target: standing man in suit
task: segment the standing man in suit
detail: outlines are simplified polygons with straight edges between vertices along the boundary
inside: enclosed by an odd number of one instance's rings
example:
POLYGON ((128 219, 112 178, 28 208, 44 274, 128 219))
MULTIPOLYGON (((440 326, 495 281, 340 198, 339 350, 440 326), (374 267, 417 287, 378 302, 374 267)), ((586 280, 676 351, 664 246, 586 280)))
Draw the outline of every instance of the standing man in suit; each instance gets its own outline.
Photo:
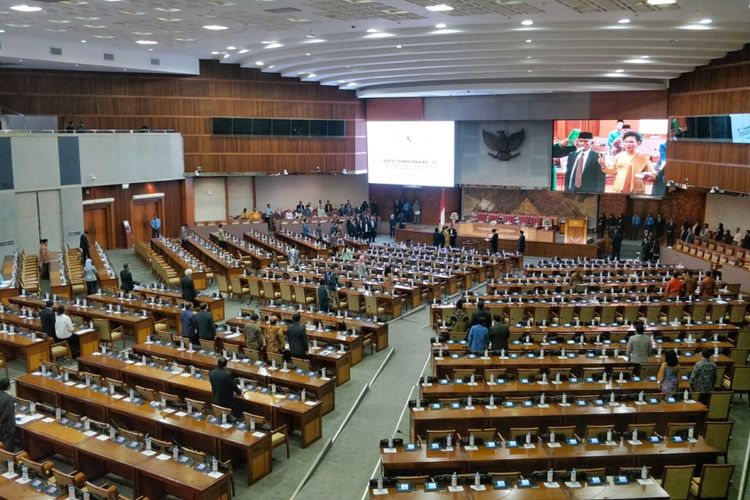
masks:
POLYGON ((519 254, 523 255, 525 252, 525 248, 526 240, 525 236, 524 231, 521 230, 517 242, 517 250, 519 254))
POLYGON ((490 240, 490 249, 492 254, 494 254, 498 253, 498 249, 499 237, 496 229, 494 227, 492 230, 492 234, 490 240))
POLYGON ((48 300, 45 305, 45 307, 41 309, 39 314, 41 325, 41 330, 49 337, 57 340, 56 333, 55 334, 56 317, 54 311, 52 310, 53 302, 48 300))
POLYGON ((616 231, 612 241, 612 258, 619 261, 620 259, 620 254, 623 237, 622 229, 618 228, 616 231))
POLYGON ((216 327, 212 315, 208 310, 206 303, 201 303, 198 314, 195 317, 195 323, 199 338, 203 340, 214 340, 216 332, 216 327))
POLYGON ((48 247, 48 241, 49 240, 45 239, 40 240, 39 257, 39 264, 41 268, 40 278, 45 280, 50 279, 49 271, 50 263, 50 257, 48 247))
POLYGON ((568 155, 567 160, 567 166, 565 178, 565 192, 604 192, 606 176, 598 162, 599 155, 592 151, 593 139, 593 134, 590 132, 581 132, 576 142, 576 151, 568 155))
POLYGON ((212 403, 222 407, 232 409, 234 416, 240 416, 239 408, 235 401, 235 394, 241 394, 241 390, 238 386, 234 377, 226 368, 227 364, 227 359, 221 356, 217 361, 217 367, 211 370, 209 376, 212 393, 212 403))
POLYGON ((327 286, 325 278, 322 278, 319 283, 319 288, 318 286, 317 293, 318 305, 321 312, 328 313, 330 308, 330 299, 327 286))
POLYGON ((186 269, 184 275, 181 280, 181 297, 184 299, 195 303, 195 299, 198 295, 194 283, 192 276, 192 269, 186 269))
POLYGON ((155 213, 154 215, 150 222, 150 226, 152 231, 152 238, 159 238, 160 236, 161 226, 161 222, 159 218, 155 213))
POLYGON ((84 231, 81 235, 80 239, 79 246, 81 253, 82 262, 85 262, 90 256, 89 252, 89 248, 88 231, 84 230, 84 231))
POLYGON ((15 417, 14 398, 6 392, 10 389, 10 382, 8 378, 4 378, 0 380, 0 439, 5 449, 9 452, 13 452, 14 448, 16 425, 15 417))
POLYGON ((120 273, 120 287, 122 291, 127 293, 130 292, 134 289, 135 283, 133 280, 132 275, 129 269, 129 264, 125 263, 121 272, 120 273))
POLYGON ((489 330, 489 337, 491 345, 491 349, 494 351, 500 351, 501 349, 508 350, 509 330, 509 326, 503 322, 503 318, 500 314, 496 314, 492 317, 494 321, 489 330))
POLYGON ((289 347, 289 352, 291 357, 306 358, 309 349, 308 340, 304 326, 299 323, 301 317, 299 313, 295 313, 292 318, 292 322, 288 325, 286 334, 289 347))

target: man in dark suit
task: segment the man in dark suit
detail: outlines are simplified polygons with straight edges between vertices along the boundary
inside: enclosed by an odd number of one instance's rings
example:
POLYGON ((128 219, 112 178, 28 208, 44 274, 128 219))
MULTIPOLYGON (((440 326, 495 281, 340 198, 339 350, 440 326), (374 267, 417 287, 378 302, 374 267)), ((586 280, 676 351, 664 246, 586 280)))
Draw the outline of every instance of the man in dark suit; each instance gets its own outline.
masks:
POLYGON ((620 260, 620 254, 623 237, 622 230, 620 227, 616 231, 612 241, 612 258, 616 260, 620 260))
POLYGON ((598 154, 592 151, 593 139, 593 134, 590 132, 581 132, 576 142, 576 151, 568 155, 565 179, 565 192, 586 192, 599 193, 604 192, 606 176, 598 162, 598 154))
POLYGON ((519 237, 517 241, 517 250, 520 254, 524 254, 525 252, 525 246, 526 240, 525 236, 524 231, 520 231, 519 237))
POLYGON ((85 262, 90 257, 89 248, 88 231, 84 231, 81 235, 80 239, 79 246, 81 253, 82 262, 85 262))
POLYGON ((317 294, 318 304, 320 311, 325 312, 329 312, 330 306, 330 299, 327 286, 326 285, 326 281, 323 277, 319 282, 319 286, 317 290, 317 294))
POLYGON ((194 320, 199 338, 203 340, 211 340, 215 339, 216 329, 212 314, 208 310, 206 303, 200 303, 200 309, 194 320))
POLYGON ((473 326, 479 323, 479 319, 483 319, 485 325, 490 325, 492 318, 491 313, 485 308, 485 304, 483 300, 479 300, 477 304, 477 309, 472 315, 470 325, 473 326))
POLYGON ((209 376, 212 393, 212 403, 219 406, 232 409, 235 416, 239 416, 239 407, 236 403, 234 395, 242 393, 230 371, 226 369, 227 361, 224 357, 220 357, 217 361, 217 367, 211 370, 209 376))
POLYGON ((301 317, 300 317, 299 313, 295 313, 292 318, 292 322, 288 325, 286 334, 290 352, 291 357, 306 358, 309 347, 305 327, 299 323, 301 317))
POLYGON ((41 325, 41 329, 47 336, 56 340, 55 329, 56 317, 54 312, 52 309, 53 301, 47 301, 44 308, 41 309, 39 314, 40 318, 41 325))
POLYGON ((129 264, 125 263, 122 270, 120 274, 120 280, 121 284, 120 287, 122 291, 126 292, 130 292, 134 289, 135 283, 133 280, 132 275, 129 269, 129 264))
POLYGON ((502 349, 508 351, 509 330, 509 326, 503 322, 503 317, 499 314, 495 314, 493 318, 494 321, 489 330, 489 336, 491 344, 491 349, 494 351, 498 351, 502 349))
POLYGON ((7 392, 10 388, 10 381, 6 377, 0 380, 0 439, 5 449, 9 452, 13 452, 15 445, 14 446, 16 428, 14 402, 14 398, 7 392))
POLYGON ((490 250, 492 254, 494 254, 498 252, 499 240, 499 236, 496 229, 494 227, 492 230, 492 234, 490 240, 490 250))
POLYGON ((195 303, 195 298, 197 297, 197 293, 192 276, 192 269, 186 269, 184 275, 181 280, 181 289, 182 295, 180 296, 184 299, 195 303))

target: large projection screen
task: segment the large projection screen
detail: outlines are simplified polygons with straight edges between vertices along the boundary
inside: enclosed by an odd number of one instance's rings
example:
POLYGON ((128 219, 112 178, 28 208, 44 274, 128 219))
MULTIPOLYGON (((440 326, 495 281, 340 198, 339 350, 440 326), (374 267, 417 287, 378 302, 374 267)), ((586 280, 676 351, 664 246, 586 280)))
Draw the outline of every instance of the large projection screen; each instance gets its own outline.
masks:
POLYGON ((447 187, 454 187, 454 146, 455 138, 454 121, 389 122, 385 121, 372 121, 367 123, 368 169, 369 183, 447 187))

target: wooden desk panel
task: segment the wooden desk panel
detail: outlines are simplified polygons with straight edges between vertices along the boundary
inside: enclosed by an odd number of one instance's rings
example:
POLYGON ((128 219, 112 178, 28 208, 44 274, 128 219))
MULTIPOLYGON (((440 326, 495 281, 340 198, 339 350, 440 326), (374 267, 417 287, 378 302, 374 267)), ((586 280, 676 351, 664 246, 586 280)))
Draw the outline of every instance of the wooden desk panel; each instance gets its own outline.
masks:
MULTIPOLYGON (((150 288, 147 286, 140 285, 135 287, 133 294, 148 297, 157 297, 164 298, 178 304, 184 302, 181 296, 181 291, 178 289, 172 289, 150 288)), ((212 313, 215 322, 223 321, 225 316, 225 299, 222 297, 218 297, 200 294, 196 297, 195 301, 200 304, 206 303, 208 308, 212 313)))

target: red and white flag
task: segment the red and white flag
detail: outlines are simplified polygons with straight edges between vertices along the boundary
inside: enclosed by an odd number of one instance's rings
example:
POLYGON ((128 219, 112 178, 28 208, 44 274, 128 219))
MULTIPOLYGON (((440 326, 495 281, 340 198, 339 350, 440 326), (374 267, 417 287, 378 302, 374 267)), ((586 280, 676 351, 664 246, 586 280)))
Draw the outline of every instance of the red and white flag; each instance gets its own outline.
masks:
POLYGON ((445 225, 446 211, 446 203, 445 190, 443 187, 442 191, 440 207, 440 225, 443 226, 445 225))

